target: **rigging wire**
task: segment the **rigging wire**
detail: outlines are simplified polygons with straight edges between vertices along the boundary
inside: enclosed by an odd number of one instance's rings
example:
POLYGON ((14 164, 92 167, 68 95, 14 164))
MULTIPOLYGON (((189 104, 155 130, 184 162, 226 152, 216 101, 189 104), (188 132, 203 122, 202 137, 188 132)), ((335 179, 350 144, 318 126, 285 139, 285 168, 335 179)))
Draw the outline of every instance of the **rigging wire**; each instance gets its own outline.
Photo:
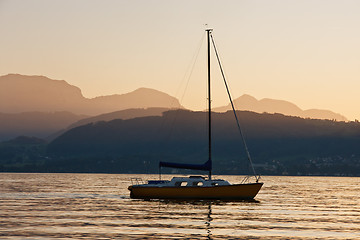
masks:
POLYGON ((201 48, 202 47, 205 35, 205 33, 204 32, 197 46, 196 50, 189 63, 187 67, 183 77, 179 85, 175 94, 175 96, 180 97, 178 98, 181 105, 181 103, 182 103, 189 84, 190 80, 196 64, 201 48), (181 97, 179 96, 180 94, 182 86, 185 81, 186 79, 185 87, 181 95, 181 97))
POLYGON ((221 73, 227 92, 232 108, 236 121, 239 132, 241 136, 242 141, 249 161, 257 183, 260 177, 256 176, 256 174, 248 148, 244 137, 243 132, 240 125, 232 99, 228 85, 226 81, 224 72, 220 61, 219 54, 218 54, 214 39, 213 40, 213 35, 210 33, 212 43, 217 59, 221 73))
MULTIPOLYGON (((183 101, 184 98, 186 93, 196 64, 205 38, 205 31, 202 35, 201 39, 198 44, 195 52, 191 59, 191 60, 183 77, 182 80, 179 85, 177 90, 175 96, 179 96, 181 91, 180 91, 186 79, 185 87, 179 99, 180 105, 182 105, 183 101)), ((164 127, 167 122, 170 130, 166 135, 161 142, 164 144, 170 139, 172 135, 174 130, 174 126, 177 120, 179 112, 182 110, 178 109, 176 109, 173 117, 170 118, 169 115, 164 115, 163 113, 163 119, 160 127, 158 130, 159 135, 161 131, 164 127)))
MULTIPOLYGON (((191 60, 190 65, 189 63, 188 69, 184 75, 182 83, 185 80, 187 73, 188 75, 184 90, 180 99, 180 105, 181 105, 185 96, 187 89, 189 85, 190 80, 194 69, 200 52, 204 40, 205 34, 204 32, 199 43, 197 47, 197 49, 191 60)), ((172 133, 173 127, 174 126, 177 119, 178 113, 179 115, 179 110, 177 110, 174 118, 172 122, 171 123, 171 128, 170 126, 171 131, 169 135, 169 139, 172 133)), ((182 84, 181 82, 178 89, 180 89, 182 84)), ((176 96, 178 94, 178 90, 177 92, 176 96)))
MULTIPOLYGON (((192 59, 191 64, 192 64, 187 81, 181 98, 180 99, 180 103, 182 102, 188 87, 191 77, 197 61, 201 48, 202 47, 205 35, 205 32, 202 36, 202 37, 197 48, 197 50, 193 58, 192 59)), ((184 77, 185 79, 185 76, 184 77)))

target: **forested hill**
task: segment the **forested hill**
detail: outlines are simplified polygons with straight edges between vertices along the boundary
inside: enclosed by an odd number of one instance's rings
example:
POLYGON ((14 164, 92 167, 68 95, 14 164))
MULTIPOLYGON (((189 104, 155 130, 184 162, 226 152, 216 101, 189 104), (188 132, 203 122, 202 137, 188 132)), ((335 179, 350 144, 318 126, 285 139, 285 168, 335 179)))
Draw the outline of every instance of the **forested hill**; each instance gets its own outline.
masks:
MULTIPOLYGON (((199 163, 207 160, 207 113, 179 110, 166 112, 161 116, 145 117, 126 120, 115 120, 107 122, 100 122, 77 127, 63 134, 48 145, 48 155, 55 159, 93 159, 103 159, 97 165, 99 169, 109 167, 109 159, 119 168, 117 172, 129 172, 156 171, 159 160, 199 163)), ((295 174, 291 171, 304 171, 314 175, 321 170, 323 164, 328 167, 338 164, 342 166, 357 165, 359 169, 360 143, 360 124, 356 122, 340 122, 325 120, 316 120, 285 116, 280 114, 261 114, 239 110, 238 115, 255 164, 267 172, 277 174, 285 173, 295 174)), ((232 112, 213 113, 213 152, 215 172, 226 173, 233 173, 246 165, 245 154, 232 112)))

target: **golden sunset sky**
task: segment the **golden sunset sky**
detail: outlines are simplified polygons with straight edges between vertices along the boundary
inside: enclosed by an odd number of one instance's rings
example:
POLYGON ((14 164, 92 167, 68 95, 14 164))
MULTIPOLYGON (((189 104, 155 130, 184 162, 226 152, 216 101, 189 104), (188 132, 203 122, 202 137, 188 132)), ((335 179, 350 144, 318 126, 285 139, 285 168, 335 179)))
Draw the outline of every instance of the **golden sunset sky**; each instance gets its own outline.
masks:
MULTIPOLYGON (((102 95, 127 93, 141 87, 153 88, 167 93, 180 99, 184 96, 181 103, 186 107, 195 110, 206 109, 206 72, 205 50, 203 46, 188 84, 187 91, 183 94, 192 60, 204 34, 205 24, 214 29, 213 33, 234 98, 248 93, 258 99, 271 98, 291 101, 303 109, 328 109, 342 114, 351 120, 360 119, 360 0, 236 0, 232 1, 186 0, 177 1, 133 0, 97 0, 0 0, 0 75, 15 73, 27 75, 43 75, 53 79, 63 80, 82 89, 83 95, 89 98, 102 95)), ((213 97, 213 107, 227 105, 227 100, 221 79, 214 72, 213 97)))

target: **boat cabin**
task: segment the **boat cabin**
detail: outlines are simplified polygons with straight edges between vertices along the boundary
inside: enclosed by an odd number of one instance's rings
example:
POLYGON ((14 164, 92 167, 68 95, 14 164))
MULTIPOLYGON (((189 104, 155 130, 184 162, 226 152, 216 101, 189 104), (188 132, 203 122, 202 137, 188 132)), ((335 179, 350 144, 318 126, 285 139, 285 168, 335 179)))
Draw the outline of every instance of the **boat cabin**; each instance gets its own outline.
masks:
POLYGON ((144 184, 147 186, 152 187, 201 187, 222 186, 229 185, 231 184, 227 181, 222 179, 216 179, 208 180, 201 176, 191 176, 189 177, 173 177, 170 181, 168 180, 150 180, 149 179, 148 184, 144 184))

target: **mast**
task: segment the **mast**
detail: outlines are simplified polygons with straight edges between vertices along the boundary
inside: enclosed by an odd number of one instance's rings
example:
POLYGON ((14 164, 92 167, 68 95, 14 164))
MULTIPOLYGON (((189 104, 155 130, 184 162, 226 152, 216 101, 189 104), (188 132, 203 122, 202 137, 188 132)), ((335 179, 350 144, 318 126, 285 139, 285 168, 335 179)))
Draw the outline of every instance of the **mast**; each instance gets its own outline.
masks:
MULTIPOLYGON (((209 144, 208 142, 209 158, 209 162, 212 166, 211 146, 211 135, 212 137, 211 130, 211 89, 210 78, 211 80, 210 73, 210 35, 212 31, 212 29, 206 29, 207 35, 207 58, 208 76, 208 136, 209 144)), ((211 169, 213 168, 210 168, 209 173, 209 180, 211 180, 211 176, 212 174, 211 169)))

